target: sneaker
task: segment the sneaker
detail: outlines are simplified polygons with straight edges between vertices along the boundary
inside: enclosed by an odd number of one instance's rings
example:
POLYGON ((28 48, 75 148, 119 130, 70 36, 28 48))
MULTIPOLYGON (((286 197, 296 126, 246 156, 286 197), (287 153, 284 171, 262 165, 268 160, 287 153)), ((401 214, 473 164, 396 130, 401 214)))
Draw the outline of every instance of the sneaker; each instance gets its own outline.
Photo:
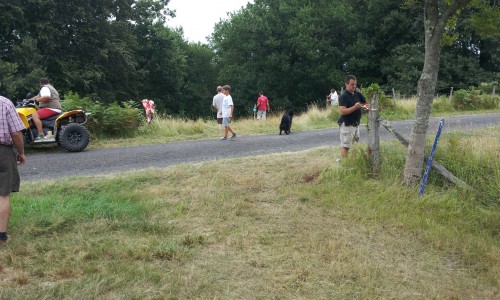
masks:
POLYGON ((45 137, 45 136, 38 135, 35 139, 34 142, 40 142, 44 141, 45 137))
POLYGON ((4 246, 6 244, 10 241, 10 237, 8 235, 7 238, 4 240, 0 240, 0 247, 4 246))
POLYGON ((227 140, 227 137, 221 137, 220 140, 227 140))
POLYGON ((336 163, 341 163, 341 159, 339 157, 337 160, 336 158, 336 163))
POLYGON ((49 136, 45 136, 43 139, 43 141, 48 142, 54 142, 55 140, 55 136, 53 135, 49 136))
POLYGON ((230 139, 233 140, 237 138, 237 134, 235 133, 233 133, 230 139))

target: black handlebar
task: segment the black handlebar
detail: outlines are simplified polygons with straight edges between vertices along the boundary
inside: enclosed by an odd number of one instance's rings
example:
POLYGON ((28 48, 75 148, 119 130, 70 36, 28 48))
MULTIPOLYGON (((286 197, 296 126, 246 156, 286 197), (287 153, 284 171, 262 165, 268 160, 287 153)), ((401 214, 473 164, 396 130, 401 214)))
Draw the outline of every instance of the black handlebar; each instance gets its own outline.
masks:
POLYGON ((36 101, 33 99, 22 99, 24 100, 17 101, 17 107, 35 107, 36 105, 36 101))

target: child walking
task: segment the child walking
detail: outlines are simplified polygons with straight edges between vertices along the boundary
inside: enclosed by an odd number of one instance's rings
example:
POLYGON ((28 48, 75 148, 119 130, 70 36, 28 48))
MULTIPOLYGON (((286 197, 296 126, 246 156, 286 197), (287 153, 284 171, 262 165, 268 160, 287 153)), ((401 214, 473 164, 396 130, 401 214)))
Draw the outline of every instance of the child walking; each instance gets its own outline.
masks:
POLYGON ((231 89, 229 85, 225 85, 222 89, 223 93, 225 96, 223 100, 222 101, 222 125, 224 128, 224 137, 221 138, 221 140, 227 140, 228 138, 228 132, 229 132, 233 133, 230 139, 232 140, 236 139, 237 135, 231 127, 230 125, 232 117, 233 117, 234 107, 233 101, 231 95, 230 96, 231 89))

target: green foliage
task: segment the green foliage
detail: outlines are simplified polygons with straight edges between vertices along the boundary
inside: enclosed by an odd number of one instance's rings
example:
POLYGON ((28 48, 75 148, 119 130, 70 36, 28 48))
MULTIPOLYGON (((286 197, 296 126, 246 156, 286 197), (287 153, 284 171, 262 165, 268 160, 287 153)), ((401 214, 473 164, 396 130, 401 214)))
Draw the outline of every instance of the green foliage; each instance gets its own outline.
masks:
POLYGON ((443 113, 450 112, 455 110, 453 107, 452 103, 447 96, 440 96, 439 98, 433 101, 432 107, 432 111, 435 112, 443 113))
POLYGON ((488 94, 484 94, 478 89, 472 88, 468 90, 459 90, 455 92, 452 97, 452 106, 457 110, 472 110, 489 109, 493 109, 497 108, 500 102, 500 96, 493 96, 488 94))
MULTIPOLYGON (((478 138, 470 135, 458 134, 453 134, 443 140, 436 154, 442 164, 454 175, 467 183, 480 192, 479 199, 485 205, 500 206, 500 190, 498 187, 498 179, 500 176, 500 161, 489 156, 482 154, 480 150, 481 146, 486 148, 497 142, 491 131, 484 131, 477 134, 478 138)), ((440 177, 432 179, 436 182, 445 183, 443 178, 440 177)))
POLYGON ((273 99, 273 105, 272 107, 273 111, 280 111, 288 109, 293 109, 295 108, 293 102, 288 99, 286 96, 282 98, 277 98, 273 99))
MULTIPOLYGON (((210 102, 218 84, 231 84, 238 117, 251 114, 248 103, 256 101, 258 90, 264 90, 274 108, 292 107, 301 111, 325 96, 331 87, 340 89, 345 74, 355 74, 361 87, 376 82, 385 90, 393 88, 403 95, 414 95, 424 60, 424 34, 414 28, 423 28, 421 1, 356 1, 256 0, 217 24, 209 45, 184 41, 182 30, 169 28, 167 17, 173 13, 167 9, 168 0, 98 1, 8 1, 0 3, 0 94, 16 100, 37 91, 39 77, 48 77, 61 94, 73 91, 106 105, 125 99, 153 99, 161 112, 192 119, 211 117, 210 102), (45 11, 51 11, 49 23, 45 11)), ((448 92, 452 85, 456 91, 487 81, 499 81, 500 52, 498 32, 498 6, 487 1, 478 0, 462 10, 459 18, 453 18, 446 33, 455 39, 442 48, 438 86, 438 93, 448 92)))
POLYGON ((384 111, 388 111, 393 110, 397 107, 393 99, 386 96, 380 87, 377 83, 373 83, 368 87, 363 89, 363 92, 366 97, 367 102, 370 103, 370 102, 372 98, 375 94, 378 94, 379 106, 384 111))
MULTIPOLYGON (((216 81, 218 71, 214 62, 215 54, 207 45, 196 43, 189 43, 183 46, 181 45, 183 52, 178 54, 185 56, 185 73, 181 80, 178 99, 182 99, 182 101, 177 100, 178 110, 170 108, 164 110, 172 114, 177 114, 182 111, 184 112, 183 116, 191 119, 195 119, 201 117, 212 117, 216 115, 211 110, 212 99, 216 92, 216 87, 221 84, 216 81)), ((235 104, 238 105, 242 102, 238 99, 234 98, 235 104)), ((238 106, 236 110, 236 115, 241 114, 241 110, 238 106)), ((159 88, 163 83, 159 82, 159 88)))
POLYGON ((472 27, 476 29, 481 37, 498 37, 500 34, 500 8, 497 2, 493 4, 488 3, 488 1, 475 1, 474 5, 477 12, 471 16, 470 22, 472 27))
MULTIPOLYGON (((480 89, 482 93, 490 94, 493 92, 494 86, 496 89, 500 88, 498 86, 498 82, 489 82, 487 83, 485 82, 480 83, 480 84, 478 88, 480 89)), ((497 89, 496 91, 497 93, 497 89)))
POLYGON ((459 90, 454 92, 452 99, 453 107, 459 110, 464 110, 468 108, 473 106, 473 103, 471 103, 468 92, 465 90, 459 90))
POLYGON ((88 298, 101 298, 105 295, 121 298, 147 298, 151 295, 168 295, 172 298, 204 298, 208 293, 215 298, 248 298, 249 293, 264 298, 270 294, 279 298, 296 298, 300 287, 299 296, 306 299, 343 298, 398 298, 409 293, 428 298, 449 298, 456 295, 467 295, 483 299, 495 294, 498 288, 499 254, 498 232, 500 217, 498 207, 482 205, 472 196, 455 187, 432 183, 428 185, 424 197, 418 198, 416 189, 401 186, 399 180, 404 162, 404 147, 395 142, 381 146, 384 172, 380 180, 371 180, 364 150, 356 145, 346 161, 336 165, 330 148, 266 156, 265 161, 248 158, 228 160, 237 176, 228 181, 219 161, 186 165, 92 178, 76 177, 44 182, 25 182, 21 193, 14 194, 16 204, 11 220, 12 242, 3 248, 1 299, 74 298, 84 294, 88 298), (292 288, 283 288, 283 282, 291 283, 292 288))
POLYGON ((382 59, 381 69, 387 78, 387 82, 385 86, 389 89, 393 88, 400 93, 404 95, 412 95, 416 94, 417 88, 417 82, 420 76, 423 67, 424 57, 423 47, 419 44, 410 43, 412 44, 405 44, 396 46, 387 56, 382 59))
POLYGON ((87 126, 90 131, 95 134, 111 137, 116 136, 132 136, 137 132, 144 119, 143 116, 142 109, 137 107, 138 104, 132 101, 120 103, 122 104, 114 103, 109 105, 105 105, 98 102, 94 101, 87 97, 80 98, 79 94, 77 93, 70 92, 65 95, 62 104, 64 110, 81 109, 91 114, 89 122, 87 126))
POLYGON ((259 0, 233 15, 231 19, 217 24, 212 39, 213 48, 217 53, 217 62, 220 66, 219 81, 228 83, 234 87, 234 96, 238 98, 255 100, 259 90, 263 90, 270 100, 272 109, 290 107, 300 110, 304 110, 317 99, 323 99, 331 87, 339 88, 345 73, 341 68, 346 53, 342 49, 344 43, 349 39, 348 34, 343 28, 349 28, 352 11, 347 1, 339 1, 334 5, 324 0, 312 2, 296 1, 281 1, 259 0))
POLYGON ((136 132, 143 120, 142 113, 138 108, 133 107, 133 103, 129 102, 125 102, 120 105, 117 103, 113 103, 105 108, 103 115, 102 123, 103 127, 103 133, 110 136, 132 136, 136 132))
POLYGON ((339 109, 338 111, 338 106, 333 106, 335 107, 331 107, 330 112, 326 118, 332 122, 332 124, 337 124, 338 120, 340 116, 339 109))
MULTIPOLYGON (((139 222, 144 219, 143 204, 131 200, 129 194, 125 192, 119 192, 123 189, 112 182, 97 182, 93 185, 88 187, 92 192, 90 194, 88 189, 79 189, 68 186, 52 186, 50 191, 44 191, 51 194, 51 196, 40 196, 37 201, 33 201, 28 195, 21 200, 30 202, 32 204, 25 206, 19 206, 14 215, 32 215, 33 217, 22 221, 28 229, 28 233, 35 236, 61 234, 72 230, 74 226, 80 223, 86 223, 96 219, 105 219, 110 221, 126 219, 130 222, 139 222)), ((16 226, 15 217, 12 226, 16 226)))
MULTIPOLYGON (((474 133, 449 133, 442 136, 439 146, 435 155, 435 160, 446 167, 451 173, 479 192, 470 196, 485 207, 491 207, 496 208, 500 206, 500 190, 497 185, 500 177, 500 162, 495 156, 495 146, 497 142, 497 130, 480 130, 474 133)), ((405 161, 405 154, 400 145, 396 144, 392 146, 382 145, 381 152, 383 158, 382 169, 382 181, 392 179, 398 181, 402 175, 402 166, 405 161)), ((350 153, 350 157, 345 164, 350 166, 336 171, 344 179, 349 178, 353 179, 358 178, 365 180, 370 180, 370 166, 366 156, 366 150, 355 146, 350 153)), ((428 186, 450 188, 450 182, 434 170, 429 173, 428 186)), ((433 137, 429 137, 427 154, 432 146, 433 137)), ((462 196, 467 191, 461 191, 462 196)), ((464 199, 459 197, 458 202, 464 199)))

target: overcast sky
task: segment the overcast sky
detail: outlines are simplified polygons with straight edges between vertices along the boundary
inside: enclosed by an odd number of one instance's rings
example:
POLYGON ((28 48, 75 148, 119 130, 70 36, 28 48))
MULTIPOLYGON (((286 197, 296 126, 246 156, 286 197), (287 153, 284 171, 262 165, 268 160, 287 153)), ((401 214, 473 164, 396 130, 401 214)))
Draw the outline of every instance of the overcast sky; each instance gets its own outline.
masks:
POLYGON ((253 2, 253 0, 171 0, 168 5, 168 8, 172 10, 176 10, 176 18, 167 20, 167 25, 170 27, 183 27, 184 33, 184 37, 189 41, 207 43, 206 36, 213 34, 214 25, 222 19, 227 19, 227 12, 233 12, 238 10, 249 2, 253 2))

